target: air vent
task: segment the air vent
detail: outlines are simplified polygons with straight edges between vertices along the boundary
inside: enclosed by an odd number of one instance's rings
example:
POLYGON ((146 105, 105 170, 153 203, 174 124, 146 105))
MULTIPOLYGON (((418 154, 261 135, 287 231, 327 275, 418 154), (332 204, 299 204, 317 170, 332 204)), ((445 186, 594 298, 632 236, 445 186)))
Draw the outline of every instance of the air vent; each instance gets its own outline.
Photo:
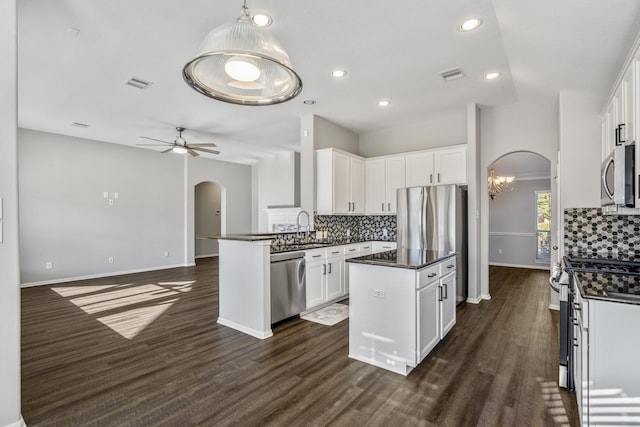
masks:
POLYGON ((440 73, 441 77, 446 81, 449 81, 457 79, 464 77, 464 73, 460 67, 457 67, 452 69, 444 71, 440 73))
POLYGON ((77 122, 73 122, 75 123, 72 123, 72 126, 80 128, 86 128, 90 125, 83 123, 77 122))
POLYGON ((145 89, 152 85, 154 83, 147 81, 134 77, 131 78, 131 79, 126 82, 126 84, 139 89, 145 89))

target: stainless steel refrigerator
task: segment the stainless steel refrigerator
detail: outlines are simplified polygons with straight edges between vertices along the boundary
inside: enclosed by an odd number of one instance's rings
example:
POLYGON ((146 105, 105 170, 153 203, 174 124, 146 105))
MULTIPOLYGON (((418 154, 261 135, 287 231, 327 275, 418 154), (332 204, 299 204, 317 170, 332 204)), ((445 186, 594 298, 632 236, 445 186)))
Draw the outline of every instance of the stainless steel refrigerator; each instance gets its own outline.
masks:
POLYGON ((468 261, 467 248, 468 244, 467 221, 467 190, 455 185, 443 185, 439 186, 411 187, 397 190, 397 238, 398 248, 434 250, 448 253, 457 252, 457 277, 456 292, 458 304, 467 299, 468 279, 468 261))

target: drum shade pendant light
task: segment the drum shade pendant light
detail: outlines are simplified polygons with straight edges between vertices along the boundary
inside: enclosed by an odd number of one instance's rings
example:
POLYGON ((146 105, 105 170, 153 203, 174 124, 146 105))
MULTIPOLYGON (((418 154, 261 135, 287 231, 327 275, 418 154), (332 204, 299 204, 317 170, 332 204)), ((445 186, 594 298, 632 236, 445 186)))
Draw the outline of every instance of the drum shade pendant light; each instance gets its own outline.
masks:
POLYGON ((190 86, 202 94, 218 100, 241 105, 269 105, 287 101, 298 95, 302 89, 302 81, 293 69, 287 54, 278 41, 266 30, 253 24, 245 0, 241 10, 241 15, 234 23, 224 24, 211 30, 202 43, 195 58, 186 64, 183 69, 183 77, 190 86))

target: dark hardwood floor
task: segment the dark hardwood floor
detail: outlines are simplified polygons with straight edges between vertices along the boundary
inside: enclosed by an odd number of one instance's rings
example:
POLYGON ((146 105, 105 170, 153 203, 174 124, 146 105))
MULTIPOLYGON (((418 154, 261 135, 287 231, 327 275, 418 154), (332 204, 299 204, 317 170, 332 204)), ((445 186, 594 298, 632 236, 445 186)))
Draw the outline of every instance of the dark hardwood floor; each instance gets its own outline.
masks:
POLYGON ((218 310, 217 259, 206 259, 191 267, 22 289, 22 413, 28 426, 138 426, 243 425, 304 426, 308 425, 369 426, 554 426, 577 425, 576 397, 557 386, 557 342, 558 314, 547 309, 548 272, 510 268, 490 268, 491 299, 478 305, 464 304, 457 309, 458 323, 445 340, 407 378, 348 358, 348 320, 330 327, 298 319, 279 325, 270 339, 259 340, 216 324, 218 310))

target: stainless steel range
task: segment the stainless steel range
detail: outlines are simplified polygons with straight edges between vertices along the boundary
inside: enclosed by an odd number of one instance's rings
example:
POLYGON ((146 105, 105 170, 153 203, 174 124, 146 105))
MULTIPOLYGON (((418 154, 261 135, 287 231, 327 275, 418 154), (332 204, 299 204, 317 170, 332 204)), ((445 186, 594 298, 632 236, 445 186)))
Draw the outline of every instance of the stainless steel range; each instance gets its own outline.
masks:
MULTIPOLYGON (((560 293, 560 306, 559 385, 570 390, 575 390, 574 383, 574 327, 577 323, 578 316, 581 309, 576 302, 576 272, 588 276, 593 280, 604 277, 613 282, 626 282, 625 277, 630 279, 634 276, 640 276, 640 262, 635 261, 635 257, 621 255, 615 257, 607 256, 595 257, 567 256, 563 257, 563 267, 551 272, 550 284, 560 293)), ((634 296, 635 292, 626 287, 623 298, 629 298, 634 296)), ((610 288, 605 294, 609 296, 614 296, 610 288)))

